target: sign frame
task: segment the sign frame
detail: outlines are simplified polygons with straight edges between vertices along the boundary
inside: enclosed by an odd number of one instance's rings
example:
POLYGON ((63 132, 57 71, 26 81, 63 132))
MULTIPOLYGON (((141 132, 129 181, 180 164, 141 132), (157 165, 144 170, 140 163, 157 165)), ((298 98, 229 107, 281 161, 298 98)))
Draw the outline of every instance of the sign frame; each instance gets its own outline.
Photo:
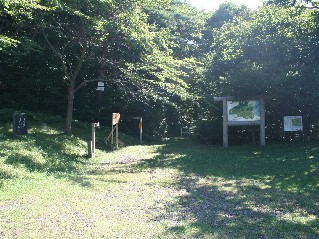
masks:
POLYGON ((214 101, 222 101, 223 103, 223 147, 227 149, 229 145, 228 140, 228 127, 233 126, 250 126, 259 125, 260 129, 260 146, 265 146, 265 101, 263 96, 253 97, 252 97, 248 99, 238 100, 234 100, 234 97, 230 96, 226 97, 214 97, 214 101), (229 121, 228 118, 228 113, 229 115, 228 108, 228 102, 231 101, 235 102, 252 101, 259 101, 260 115, 260 120, 242 121, 229 121))
POLYGON ((284 132, 298 132, 303 131, 303 129, 302 116, 284 116, 284 132), (297 120, 301 123, 299 125, 295 125, 294 122, 296 120, 297 120))

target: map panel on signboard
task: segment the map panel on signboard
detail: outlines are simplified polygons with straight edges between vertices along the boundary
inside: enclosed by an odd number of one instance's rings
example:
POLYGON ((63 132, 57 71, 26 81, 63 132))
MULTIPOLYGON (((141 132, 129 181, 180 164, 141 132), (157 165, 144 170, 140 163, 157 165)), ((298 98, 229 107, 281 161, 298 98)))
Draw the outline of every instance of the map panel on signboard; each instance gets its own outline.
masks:
POLYGON ((227 101, 227 115, 228 121, 260 121, 260 111, 260 101, 258 100, 249 100, 245 101, 227 101))
POLYGON ((303 131, 302 116, 285 116, 284 119, 284 131, 303 131))

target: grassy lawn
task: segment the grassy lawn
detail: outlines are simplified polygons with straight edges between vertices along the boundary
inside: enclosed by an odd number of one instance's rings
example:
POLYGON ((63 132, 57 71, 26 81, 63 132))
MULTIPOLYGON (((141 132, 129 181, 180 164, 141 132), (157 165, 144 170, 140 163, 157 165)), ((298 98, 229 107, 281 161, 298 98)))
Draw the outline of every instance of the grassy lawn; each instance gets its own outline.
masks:
MULTIPOLYGON (((80 137, 63 135, 58 132, 47 130, 30 132, 27 137, 15 138, 6 133, 0 133, 0 238, 319 238, 319 177, 319 145, 314 143, 279 145, 269 145, 264 148, 249 146, 233 146, 226 150, 219 146, 206 146, 179 139, 171 140, 155 145, 134 146, 124 147, 114 152, 98 150, 96 159, 86 159, 86 142, 80 137)), ((98 148, 103 148, 101 143, 98 148)))

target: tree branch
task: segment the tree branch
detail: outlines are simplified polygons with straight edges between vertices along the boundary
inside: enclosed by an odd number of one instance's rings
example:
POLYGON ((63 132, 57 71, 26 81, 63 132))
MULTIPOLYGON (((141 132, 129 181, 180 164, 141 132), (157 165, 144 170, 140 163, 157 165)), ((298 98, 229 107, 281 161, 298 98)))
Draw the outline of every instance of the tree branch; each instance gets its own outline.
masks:
POLYGON ((66 61, 62 54, 56 50, 52 44, 47 37, 43 29, 42 30, 43 34, 46 41, 51 49, 57 57, 61 60, 63 69, 68 81, 69 81, 71 84, 72 80, 68 72, 68 69, 66 65, 66 61))
POLYGON ((78 63, 74 72, 72 79, 72 80, 74 83, 82 67, 86 53, 87 45, 85 45, 82 49, 81 55, 78 61, 78 63))
MULTIPOLYGON (((111 82, 115 80, 107 79, 94 79, 92 80, 86 80, 81 83, 75 88, 75 92, 76 92, 81 88, 89 83, 96 82, 111 82)), ((118 75, 122 72, 118 72, 116 73, 111 74, 107 76, 105 77, 108 77, 118 75)))

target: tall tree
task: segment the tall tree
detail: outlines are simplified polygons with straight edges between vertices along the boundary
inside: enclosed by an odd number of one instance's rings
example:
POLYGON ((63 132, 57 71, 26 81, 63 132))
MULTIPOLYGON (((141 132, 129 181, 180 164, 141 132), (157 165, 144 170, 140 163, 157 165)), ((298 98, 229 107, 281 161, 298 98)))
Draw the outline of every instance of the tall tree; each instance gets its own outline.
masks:
POLYGON ((266 5, 286 6, 290 7, 299 6, 303 7, 314 8, 318 9, 319 8, 318 1, 314 0, 265 0, 264 3, 266 5))
POLYGON ((208 79, 214 79, 208 83, 215 90, 216 94, 241 96, 270 95, 277 100, 272 105, 278 107, 279 111, 272 107, 272 116, 275 121, 276 127, 280 127, 281 118, 283 113, 290 114, 299 112, 306 116, 305 121, 311 121, 309 109, 316 110, 311 102, 318 100, 318 94, 312 90, 318 88, 318 78, 312 74, 318 70, 318 50, 314 45, 318 44, 317 29, 317 12, 304 8, 292 8, 267 6, 259 9, 248 22, 238 18, 233 23, 225 24, 219 29, 214 31, 215 37, 211 59, 207 74, 208 79), (310 98, 305 97, 305 94, 311 94, 310 98))
POLYGON ((32 79, 33 72, 30 69, 32 58, 32 53, 41 51, 41 46, 36 41, 37 32, 34 26, 34 22, 35 12, 40 9, 45 9, 45 7, 40 4, 40 1, 33 0, 35 1, 2 0, 0 3, 0 80, 0 88, 2 91, 0 98, 1 106, 18 105, 23 106, 25 103, 25 98, 32 99, 31 93, 37 87, 31 88, 31 84, 28 79, 32 79))
POLYGON ((226 2, 226 3, 221 4, 217 10, 211 13, 209 17, 207 19, 205 24, 205 28, 203 31, 203 39, 204 39, 202 47, 204 52, 206 53, 211 52, 211 45, 214 40, 213 30, 221 28, 224 24, 230 23, 234 21, 234 19, 239 18, 244 19, 242 20, 247 20, 250 18, 251 12, 247 6, 243 5, 238 6, 230 2, 226 2))
MULTIPOLYGON (((142 10, 143 4, 151 4, 146 1, 142 3, 141 1, 126 1, 125 8, 123 6, 123 2, 118 1, 112 2, 103 2, 95 0, 87 0, 85 3, 81 2, 68 2, 55 6, 54 11, 48 12, 42 12, 40 20, 38 25, 48 45, 62 66, 65 81, 68 87, 68 100, 65 133, 71 133, 71 126, 75 92, 88 83, 96 81, 108 81, 112 80, 125 87, 132 89, 136 88, 136 83, 141 82, 136 80, 140 78, 142 71, 150 72, 154 66, 154 62, 158 63, 158 68, 162 62, 167 65, 163 59, 171 57, 164 47, 160 49, 158 40, 165 40, 165 32, 154 32, 151 25, 148 24, 146 16, 142 10), (83 69, 88 67, 95 68, 95 72, 88 75, 82 74, 83 69)), ((161 71, 155 75, 154 82, 170 72, 164 66, 161 71)), ((148 87, 151 86, 148 80, 148 87)))

